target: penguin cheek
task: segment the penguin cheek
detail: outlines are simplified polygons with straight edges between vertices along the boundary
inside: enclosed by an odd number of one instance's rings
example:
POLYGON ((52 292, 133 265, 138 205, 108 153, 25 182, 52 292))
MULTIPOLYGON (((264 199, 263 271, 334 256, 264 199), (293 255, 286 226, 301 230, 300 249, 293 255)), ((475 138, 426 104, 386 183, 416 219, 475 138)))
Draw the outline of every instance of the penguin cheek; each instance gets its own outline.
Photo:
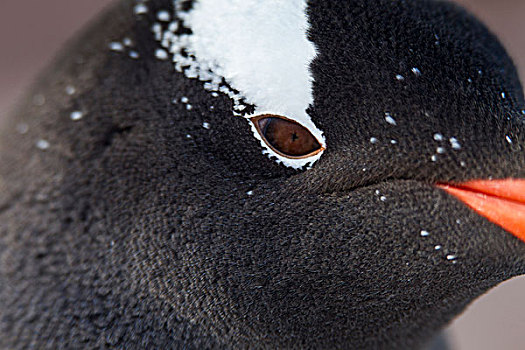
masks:
POLYGON ((305 159, 316 155, 324 150, 319 141, 308 129, 295 121, 282 116, 266 114, 251 118, 251 121, 254 125, 261 138, 268 147, 281 156, 291 159, 305 159))

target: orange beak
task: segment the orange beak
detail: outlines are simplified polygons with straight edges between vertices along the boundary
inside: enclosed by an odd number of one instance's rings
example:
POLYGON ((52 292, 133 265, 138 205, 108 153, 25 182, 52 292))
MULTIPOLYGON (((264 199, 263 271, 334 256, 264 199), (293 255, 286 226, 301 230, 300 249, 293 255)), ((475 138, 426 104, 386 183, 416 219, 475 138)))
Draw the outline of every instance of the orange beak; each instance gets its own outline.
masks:
POLYGON ((525 243, 525 180, 515 179, 506 179, 504 180, 476 180, 453 185, 443 184, 437 186, 456 197, 479 214, 508 231, 525 243))

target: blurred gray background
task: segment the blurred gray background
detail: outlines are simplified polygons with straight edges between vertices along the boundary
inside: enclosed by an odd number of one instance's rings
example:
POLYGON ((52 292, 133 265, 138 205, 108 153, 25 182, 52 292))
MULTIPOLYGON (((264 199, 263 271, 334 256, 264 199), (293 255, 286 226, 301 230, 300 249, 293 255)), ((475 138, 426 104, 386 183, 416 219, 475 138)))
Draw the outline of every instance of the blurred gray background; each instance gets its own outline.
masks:
MULTIPOLYGON (((0 0, 0 122, 21 96, 23 92, 34 79, 36 74, 47 65, 61 45, 98 12, 114 0, 0 0)), ((515 350, 525 350, 525 276, 505 283, 477 301, 458 319, 448 329, 455 350, 492 350, 496 349, 515 350)), ((523 83, 525 76, 525 0, 455 0, 468 8, 484 21, 500 38, 510 53, 519 69, 523 83)))

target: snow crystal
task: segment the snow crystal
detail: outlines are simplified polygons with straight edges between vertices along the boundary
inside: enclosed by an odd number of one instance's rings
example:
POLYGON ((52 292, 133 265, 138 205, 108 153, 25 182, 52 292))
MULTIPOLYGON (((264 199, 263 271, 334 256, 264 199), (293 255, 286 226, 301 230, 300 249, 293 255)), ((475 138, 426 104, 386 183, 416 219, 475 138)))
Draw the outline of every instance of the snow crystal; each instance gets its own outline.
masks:
POLYGON ((146 5, 144 4, 137 4, 134 8, 134 13, 137 15, 146 14, 148 11, 148 9, 146 5))
POLYGON ((124 50, 124 46, 119 42, 111 42, 109 45, 110 50, 114 51, 121 52, 124 50))
POLYGON ((386 122, 390 124, 396 126, 394 125, 398 125, 397 124, 395 120, 391 115, 387 113, 385 117, 386 122))
POLYGON ((28 124, 24 123, 21 123, 16 126, 16 128, 17 132, 21 134, 26 134, 28 132, 29 128, 28 124))
POLYGON ((412 72, 417 76, 421 76, 422 73, 421 72, 418 68, 414 67, 413 69, 412 67, 412 72))
POLYGON ((168 58, 168 54, 165 50, 161 49, 157 49, 155 52, 155 57, 160 60, 167 60, 168 58))
POLYGON ((462 147, 458 140, 456 138, 452 137, 449 141, 450 141, 452 148, 456 150, 460 150, 462 147))
POLYGON ((71 96, 71 95, 75 94, 76 90, 75 87, 74 87, 70 85, 67 86, 66 86, 65 90, 66 94, 71 96))
POLYGON ((50 144, 47 140, 41 139, 37 141, 36 146, 38 148, 41 150, 45 150, 49 149, 50 145, 50 144))
POLYGON ((171 19, 171 17, 168 11, 164 10, 157 12, 157 19, 164 22, 169 22, 171 19))
POLYGON ((80 111, 75 111, 70 114, 70 119, 74 121, 77 121, 83 118, 83 113, 80 111))

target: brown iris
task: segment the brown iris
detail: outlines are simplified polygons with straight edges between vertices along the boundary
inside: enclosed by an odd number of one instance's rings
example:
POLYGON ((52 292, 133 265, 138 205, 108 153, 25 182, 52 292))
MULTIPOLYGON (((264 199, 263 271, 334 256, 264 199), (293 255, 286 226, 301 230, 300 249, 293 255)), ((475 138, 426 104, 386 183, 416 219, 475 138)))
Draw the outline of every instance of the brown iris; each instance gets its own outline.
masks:
POLYGON ((297 159, 310 157, 322 151, 322 147, 318 141, 308 129, 296 122, 281 116, 273 115, 262 115, 251 119, 259 133, 267 145, 280 155, 290 158, 297 159))

